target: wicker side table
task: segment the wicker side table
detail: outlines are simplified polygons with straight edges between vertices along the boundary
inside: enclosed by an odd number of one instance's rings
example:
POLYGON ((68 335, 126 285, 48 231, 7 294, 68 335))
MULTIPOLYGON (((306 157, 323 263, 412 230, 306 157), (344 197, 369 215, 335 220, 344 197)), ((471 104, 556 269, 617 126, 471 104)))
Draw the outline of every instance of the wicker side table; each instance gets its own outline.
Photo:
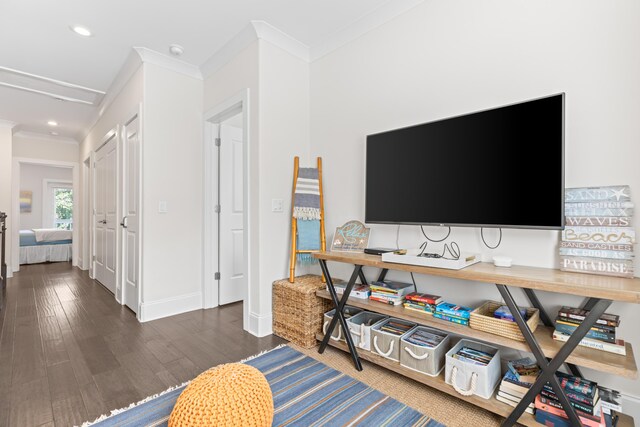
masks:
POLYGON ((316 290, 325 289, 326 284, 321 282, 321 276, 311 275, 296 277, 294 283, 290 283, 287 278, 273 282, 273 333, 307 349, 317 345, 316 334, 321 331, 324 313, 332 308, 332 303, 328 300, 316 296, 316 290))

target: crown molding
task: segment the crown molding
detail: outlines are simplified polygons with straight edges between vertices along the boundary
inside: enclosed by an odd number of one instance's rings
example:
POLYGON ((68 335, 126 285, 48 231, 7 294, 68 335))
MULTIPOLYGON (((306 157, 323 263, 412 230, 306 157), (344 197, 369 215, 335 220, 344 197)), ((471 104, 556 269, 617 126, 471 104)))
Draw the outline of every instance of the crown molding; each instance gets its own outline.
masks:
POLYGON ((46 134, 30 131, 20 130, 12 135, 15 138, 22 138, 34 140, 62 143, 75 145, 79 145, 79 142, 75 139, 67 137, 61 136, 57 136, 46 134))
POLYGON ((202 74, 199 67, 181 60, 160 53, 144 47, 134 47, 133 49, 137 52, 142 62, 156 65, 163 68, 201 80, 203 79, 202 74))
POLYGON ((423 3, 426 0, 393 0, 366 14, 354 22, 328 36, 320 43, 311 47, 309 52, 310 62, 315 61, 371 31, 383 25, 404 13, 423 3))
POLYGON ((206 61, 200 67, 202 74, 205 79, 212 75, 238 55, 242 51, 258 39, 253 23, 252 22, 247 25, 238 33, 227 42, 206 61))
POLYGON ((11 129, 16 126, 17 123, 13 122, 8 120, 0 119, 0 128, 7 128, 11 129))
POLYGON ((309 63, 310 59, 309 52, 310 48, 306 45, 284 32, 270 24, 264 21, 250 21, 255 31, 257 38, 271 43, 277 46, 296 57, 305 61, 309 63))

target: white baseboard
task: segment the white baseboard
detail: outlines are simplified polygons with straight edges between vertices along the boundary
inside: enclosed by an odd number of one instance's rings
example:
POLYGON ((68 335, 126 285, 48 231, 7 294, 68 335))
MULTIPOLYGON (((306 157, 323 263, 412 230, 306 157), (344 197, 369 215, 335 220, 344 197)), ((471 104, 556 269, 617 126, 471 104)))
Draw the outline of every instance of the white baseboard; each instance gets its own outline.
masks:
POLYGON ((272 334, 272 314, 265 316, 260 316, 254 313, 249 313, 249 323, 248 332, 255 336, 260 337, 268 336, 272 334))
POLYGON ((145 322, 166 317, 191 311, 201 309, 202 307, 202 294, 198 292, 164 299, 155 301, 147 302, 140 304, 140 309, 139 318, 141 322, 145 322))

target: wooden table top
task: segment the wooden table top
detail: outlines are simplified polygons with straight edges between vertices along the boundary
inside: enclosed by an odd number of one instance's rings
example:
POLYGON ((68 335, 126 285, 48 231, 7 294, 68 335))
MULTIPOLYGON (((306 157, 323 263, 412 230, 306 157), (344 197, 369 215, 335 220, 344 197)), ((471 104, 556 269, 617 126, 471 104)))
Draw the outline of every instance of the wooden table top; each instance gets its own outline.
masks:
POLYGON ((314 258, 330 261, 395 270, 411 272, 421 274, 461 279, 479 282, 499 284, 545 291, 640 304, 640 278, 625 278, 569 272, 546 268, 522 266, 513 266, 508 268, 496 267, 491 263, 478 263, 459 270, 454 270, 386 262, 382 261, 381 256, 361 253, 331 252, 330 251, 314 253, 314 258))

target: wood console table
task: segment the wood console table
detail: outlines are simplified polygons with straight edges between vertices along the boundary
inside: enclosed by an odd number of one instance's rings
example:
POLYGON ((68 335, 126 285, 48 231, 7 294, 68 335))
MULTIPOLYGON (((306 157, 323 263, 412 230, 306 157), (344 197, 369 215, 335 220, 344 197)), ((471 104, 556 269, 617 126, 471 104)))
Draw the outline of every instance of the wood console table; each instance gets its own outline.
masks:
MULTIPOLYGON (((640 304, 640 278, 630 279, 565 272, 552 269, 516 266, 509 268, 500 268, 487 263, 479 263, 460 270, 451 270, 383 262, 380 256, 331 252, 320 252, 313 255, 319 260, 328 285, 328 291, 318 291, 317 296, 333 300, 337 310, 324 336, 317 336, 322 341, 318 352, 323 353, 328 344, 349 351, 357 370, 362 370, 360 357, 506 417, 503 426, 511 426, 518 422, 526 425, 537 426, 534 417, 524 411, 545 384, 549 383, 565 408, 572 425, 581 426, 579 419, 554 374, 562 364, 566 363, 574 375, 581 376, 579 366, 634 379, 638 377, 637 367, 631 344, 626 344, 626 356, 617 355, 577 345, 613 301, 640 304), (350 305, 427 325, 448 332, 477 339, 492 344, 532 352, 542 372, 536 381, 515 409, 493 398, 488 400, 473 396, 465 397, 460 395, 445 383, 442 375, 438 377, 418 376, 412 371, 372 353, 359 355, 350 334, 345 333, 346 345, 329 339, 339 321, 344 331, 349 331, 343 311, 348 300, 350 305), (393 306, 361 299, 349 299, 349 295, 357 279, 364 283, 368 283, 363 271, 364 266, 381 268, 378 280, 383 280, 389 269, 494 284, 513 314, 526 342, 520 342, 431 317, 397 306, 393 306), (582 296, 588 298, 583 308, 591 311, 565 344, 552 339, 553 322, 536 296, 535 290, 582 296), (508 287, 522 288, 533 306, 539 309, 542 324, 533 334, 523 319, 508 287), (342 298, 338 298, 326 261, 333 261, 355 265, 342 298)), ((629 417, 622 417, 629 423, 629 417)), ((469 284, 473 286, 480 286, 476 283, 469 284)))

